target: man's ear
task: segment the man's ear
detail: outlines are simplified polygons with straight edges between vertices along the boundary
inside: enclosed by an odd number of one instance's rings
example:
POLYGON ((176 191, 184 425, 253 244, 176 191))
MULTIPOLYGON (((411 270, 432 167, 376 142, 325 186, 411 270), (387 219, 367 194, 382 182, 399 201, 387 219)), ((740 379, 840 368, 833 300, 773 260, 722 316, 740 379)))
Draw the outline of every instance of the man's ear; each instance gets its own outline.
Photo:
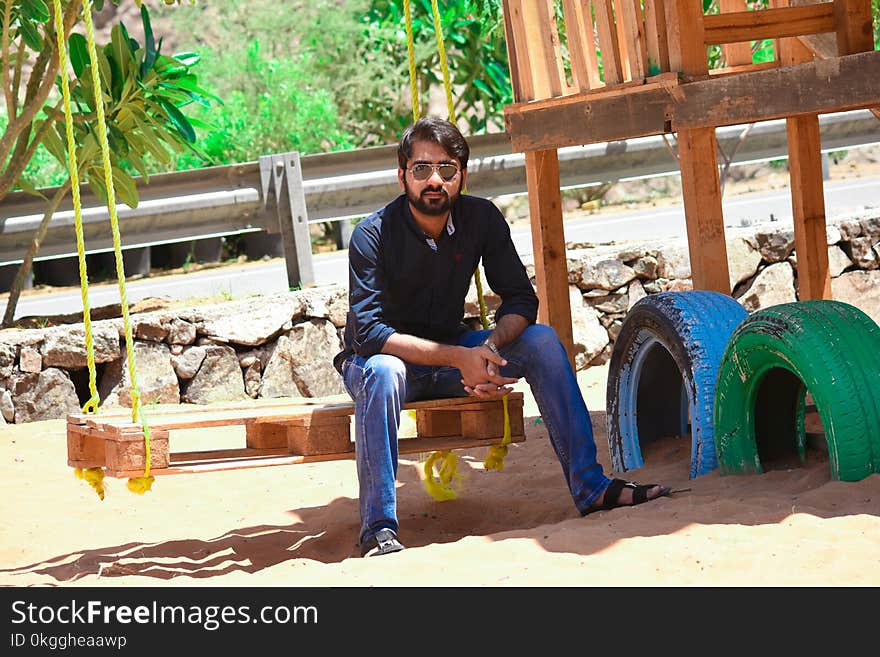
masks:
POLYGON ((405 170, 399 167, 398 166, 397 174, 399 186, 401 191, 405 191, 405 184, 404 182, 405 170))

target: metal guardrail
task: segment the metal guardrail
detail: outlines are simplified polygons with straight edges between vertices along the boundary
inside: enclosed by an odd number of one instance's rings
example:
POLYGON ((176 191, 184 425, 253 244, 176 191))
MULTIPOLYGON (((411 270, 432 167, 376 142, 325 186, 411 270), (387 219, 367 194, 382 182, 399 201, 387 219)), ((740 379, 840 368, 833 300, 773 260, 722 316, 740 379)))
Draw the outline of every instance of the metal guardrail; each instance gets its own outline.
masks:
MULTIPOLYGON (((344 220, 369 214, 399 194, 396 170, 396 145, 299 157, 297 153, 263 156, 260 161, 150 176, 149 184, 139 184, 140 202, 136 209, 118 206, 123 249, 258 231, 282 236, 291 284, 309 284, 312 279, 308 223, 344 220)), ((558 151, 561 187, 569 188, 680 172, 674 154, 660 135, 623 141, 563 148, 558 151)), ((469 193, 490 198, 527 192, 523 153, 512 153, 506 133, 470 136, 471 154, 468 179, 469 193)), ((0 265, 19 263, 42 216, 46 202, 22 191, 8 195, 0 207, 0 265)), ((742 140, 744 126, 718 127, 716 134, 723 154, 736 150, 732 165, 787 157, 785 120, 756 123, 742 140)), ((823 152, 880 142, 880 123, 867 109, 819 116, 823 152)), ((81 189, 85 241, 88 254, 113 250, 107 210, 85 185, 81 189)), ((55 214, 36 260, 74 256, 76 252, 73 213, 68 197, 55 214)), ((55 189, 46 189, 40 191, 50 198, 55 189)))

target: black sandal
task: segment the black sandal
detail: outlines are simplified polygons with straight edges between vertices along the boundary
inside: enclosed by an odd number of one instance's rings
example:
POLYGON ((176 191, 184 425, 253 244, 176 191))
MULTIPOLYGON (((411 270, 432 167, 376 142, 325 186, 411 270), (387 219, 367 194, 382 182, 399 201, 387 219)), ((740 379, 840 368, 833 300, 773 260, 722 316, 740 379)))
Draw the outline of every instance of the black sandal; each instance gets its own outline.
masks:
POLYGON ((661 486, 661 492, 656 496, 651 498, 647 498, 648 492, 659 484, 649 484, 645 485, 614 478, 606 489, 603 496, 603 503, 598 506, 594 506, 581 513, 582 517, 597 511, 609 510, 614 508, 637 505, 669 495, 671 492, 671 488, 661 486), (624 488, 628 488, 633 489, 633 500, 632 504, 619 504, 620 494, 624 488))
POLYGON ((397 534, 393 531, 389 529, 382 529, 365 541, 361 546, 361 556, 380 556, 400 551, 405 548, 398 538, 397 534))

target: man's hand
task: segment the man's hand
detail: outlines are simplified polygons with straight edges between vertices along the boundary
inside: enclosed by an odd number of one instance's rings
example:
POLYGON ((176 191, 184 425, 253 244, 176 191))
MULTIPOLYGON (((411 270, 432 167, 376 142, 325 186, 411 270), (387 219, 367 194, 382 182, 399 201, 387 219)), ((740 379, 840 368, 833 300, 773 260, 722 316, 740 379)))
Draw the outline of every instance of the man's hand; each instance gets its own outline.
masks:
POLYGON ((462 374, 462 383, 467 393, 476 396, 487 396, 501 394, 506 394, 513 391, 508 385, 518 382, 518 378, 505 377, 500 375, 499 368, 508 363, 504 358, 496 354, 485 345, 482 345, 465 350, 458 367, 462 374))

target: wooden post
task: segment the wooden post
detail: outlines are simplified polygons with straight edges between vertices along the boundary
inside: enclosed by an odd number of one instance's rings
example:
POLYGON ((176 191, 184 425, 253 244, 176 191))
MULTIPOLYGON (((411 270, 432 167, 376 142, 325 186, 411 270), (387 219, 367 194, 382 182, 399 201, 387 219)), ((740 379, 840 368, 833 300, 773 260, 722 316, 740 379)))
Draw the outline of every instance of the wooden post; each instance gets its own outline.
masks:
POLYGON ((525 158, 537 292, 539 299, 539 321, 554 328, 568 354, 570 362, 574 370, 574 347, 568 285, 568 276, 559 175, 558 155, 556 149, 525 152, 525 158))
MULTIPOLYGON (((832 299, 829 267, 820 138, 818 114, 792 116, 786 119, 793 220, 798 278, 798 300, 832 299)), ((814 55, 798 38, 784 38, 777 41, 777 53, 780 64, 786 66, 812 61, 814 55)), ((772 6, 788 6, 787 0, 773 0, 772 6)))
POLYGON ((717 144, 714 127, 678 131, 678 148, 693 287, 699 290, 711 290, 730 295, 729 270, 726 249, 717 158, 717 144))
MULTIPOLYGON (((693 287, 700 290, 711 290, 730 295, 729 267, 727 258, 717 158, 717 144, 714 127, 681 130, 677 132, 678 148, 693 287)), ((707 75, 708 67, 704 43, 702 5, 692 0, 668 0, 665 4, 669 38, 670 68, 691 75, 707 75)))
POLYGON ((838 55, 841 56, 874 50, 871 9, 871 0, 833 0, 836 30, 838 55))

